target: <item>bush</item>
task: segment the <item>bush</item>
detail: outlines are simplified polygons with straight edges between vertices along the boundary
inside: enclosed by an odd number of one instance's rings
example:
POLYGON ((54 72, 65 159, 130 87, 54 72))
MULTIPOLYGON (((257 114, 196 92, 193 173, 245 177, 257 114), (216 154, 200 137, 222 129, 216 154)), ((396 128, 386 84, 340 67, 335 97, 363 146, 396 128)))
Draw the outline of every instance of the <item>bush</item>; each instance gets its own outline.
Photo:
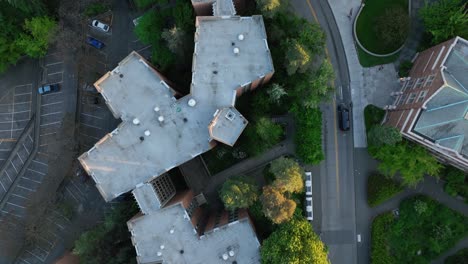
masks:
POLYGON ((411 61, 405 60, 403 61, 402 61, 399 67, 399 71, 398 73, 400 78, 406 77, 408 76, 411 69, 413 65, 413 63, 411 61))
POLYGON ((468 178, 466 173, 454 167, 450 166, 448 166, 444 171, 442 177, 446 182, 444 189, 447 193, 453 196, 461 196, 465 198, 465 201, 468 197, 468 178))
POLYGON ((94 3, 90 4, 86 7, 84 12, 85 16, 89 17, 93 17, 99 14, 106 12, 109 8, 108 6, 102 3, 94 3))
POLYGON ((382 175, 377 174, 373 174, 368 177, 367 184, 367 199, 369 206, 374 207, 386 201, 397 194, 401 192, 403 188, 399 183, 392 179, 389 179, 382 175))
POLYGON ((139 9, 145 9, 150 7, 155 4, 167 4, 168 1, 166 0, 134 0, 134 1, 136 5, 139 9))
POLYGON ((436 201, 424 196, 417 196, 404 200, 400 205, 400 210, 399 218, 391 226, 389 232, 387 232, 390 250, 396 260, 396 263, 428 263, 453 246, 468 233, 468 218, 461 214, 443 205, 436 201))
POLYGON ((368 132, 371 128, 372 126, 376 125, 380 125, 381 122, 385 114, 385 110, 381 109, 376 106, 372 105, 367 105, 364 110, 364 114, 366 130, 368 132))
POLYGON ((392 264, 397 263, 391 254, 388 241, 388 233, 392 224, 393 224, 394 220, 392 213, 388 212, 377 216, 372 223, 371 234, 371 242, 372 240, 371 249, 371 262, 374 264, 392 264))
POLYGON ((296 124, 296 133, 295 137, 296 147, 296 153, 300 159, 304 162, 308 164, 317 164, 321 162, 324 158, 322 147, 322 114, 319 109, 301 108, 297 107, 292 110, 295 116, 296 124))
POLYGON ((261 202, 258 200, 252 204, 249 208, 249 214, 251 217, 254 223, 255 229, 257 233, 262 240, 267 238, 277 227, 272 221, 265 216, 262 210, 262 206, 261 202))
POLYGON ((246 208, 250 206, 257 200, 258 196, 258 188, 254 181, 245 177, 234 177, 224 182, 223 186, 219 191, 219 195, 224 205, 227 210, 234 210, 238 208, 246 208))

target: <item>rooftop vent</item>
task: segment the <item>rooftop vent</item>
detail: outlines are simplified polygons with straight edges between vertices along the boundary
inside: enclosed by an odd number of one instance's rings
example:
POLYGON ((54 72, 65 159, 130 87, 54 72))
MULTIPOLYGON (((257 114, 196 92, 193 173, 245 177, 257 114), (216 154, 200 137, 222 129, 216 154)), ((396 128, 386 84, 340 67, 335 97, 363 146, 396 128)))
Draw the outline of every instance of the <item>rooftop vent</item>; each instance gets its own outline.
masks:
POLYGON ((229 250, 229 256, 232 257, 236 254, 235 253, 232 249, 230 252, 229 250))
POLYGON ((165 246, 164 245, 160 245, 160 248, 161 250, 165 248, 165 246))
POLYGON ((151 134, 152 133, 148 130, 145 130, 144 133, 145 136, 150 136, 151 134))
POLYGON ((239 34, 238 36, 238 40, 242 41, 243 39, 244 41, 244 35, 243 34, 239 34))
POLYGON ((239 48, 235 47, 233 50, 234 54, 238 55, 240 51, 239 48))
POLYGON ((223 260, 227 260, 228 258, 228 254, 226 253, 225 252, 222 256, 223 260))
POLYGON ((134 125, 139 125, 140 124, 140 120, 138 118, 134 118, 132 122, 133 122, 134 125))
POLYGON ((139 137, 140 141, 144 141, 144 137, 141 136, 139 137))
POLYGON ((184 250, 182 249, 178 252, 181 254, 185 253, 184 252, 184 250))
POLYGON ((173 234, 174 233, 174 229, 170 229, 170 234, 173 234))
POLYGON ((157 252, 157 256, 161 256, 162 254, 162 252, 157 252))
POLYGON ((155 106, 157 107, 154 107, 154 111, 157 112, 159 112, 160 108, 159 110, 159 107, 155 106))
POLYGON ((164 121, 164 117, 162 115, 158 117, 158 121, 162 123, 164 121))
POLYGON ((227 119, 231 121, 233 121, 236 116, 236 115, 233 111, 229 110, 225 116, 226 118, 227 119))
POLYGON ((194 107, 196 104, 197 103, 195 99, 191 98, 193 99, 189 99, 188 104, 190 107, 194 107))

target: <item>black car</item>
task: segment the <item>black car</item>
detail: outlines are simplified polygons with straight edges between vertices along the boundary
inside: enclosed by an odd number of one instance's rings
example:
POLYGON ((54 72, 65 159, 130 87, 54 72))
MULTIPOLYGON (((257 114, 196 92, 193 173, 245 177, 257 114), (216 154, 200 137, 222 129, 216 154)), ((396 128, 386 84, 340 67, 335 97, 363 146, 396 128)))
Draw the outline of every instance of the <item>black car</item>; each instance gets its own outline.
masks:
POLYGON ((350 113, 348 108, 346 108, 346 106, 342 104, 341 103, 338 107, 338 114, 339 122, 339 126, 341 130, 346 131, 350 130, 350 113))

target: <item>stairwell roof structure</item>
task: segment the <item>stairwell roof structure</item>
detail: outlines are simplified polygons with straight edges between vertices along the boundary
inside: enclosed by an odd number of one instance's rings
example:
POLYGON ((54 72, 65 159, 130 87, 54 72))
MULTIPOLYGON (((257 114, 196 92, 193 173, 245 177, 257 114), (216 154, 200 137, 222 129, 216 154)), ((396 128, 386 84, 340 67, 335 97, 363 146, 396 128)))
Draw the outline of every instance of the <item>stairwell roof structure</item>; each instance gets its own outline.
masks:
POLYGON ((274 72, 273 64, 267 42, 262 16, 243 17, 233 16, 222 17, 197 17, 192 70, 192 81, 189 94, 179 99, 174 98, 175 93, 162 76, 155 70, 137 53, 133 52, 123 59, 113 71, 109 72, 95 83, 96 89, 101 93, 115 118, 121 118, 123 122, 111 133, 102 138, 94 147, 79 157, 79 161, 87 172, 94 180, 98 189, 106 201, 111 200, 143 183, 148 182, 169 170, 215 147, 215 139, 210 136, 208 126, 213 123, 214 114, 225 109, 234 109, 236 114, 235 133, 217 136, 232 145, 240 135, 247 124, 247 120, 234 108, 237 95, 250 88, 252 82, 274 72))

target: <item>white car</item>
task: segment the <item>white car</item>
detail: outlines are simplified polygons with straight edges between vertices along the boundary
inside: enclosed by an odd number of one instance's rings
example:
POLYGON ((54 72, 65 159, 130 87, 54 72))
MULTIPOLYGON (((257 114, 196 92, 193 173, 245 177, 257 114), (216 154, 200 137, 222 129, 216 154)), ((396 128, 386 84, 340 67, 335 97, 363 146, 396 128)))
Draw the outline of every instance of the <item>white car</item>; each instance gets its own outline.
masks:
POLYGON ((312 176, 311 172, 305 172, 306 177, 305 178, 305 184, 306 192, 306 196, 311 196, 312 194, 312 176))
POLYGON ((306 216, 307 220, 312 221, 313 219, 313 201, 312 197, 306 197, 306 216))
POLYGON ((92 22, 92 26, 95 28, 96 28, 105 32, 108 32, 110 28, 108 25, 101 22, 97 20, 93 20, 92 22))

